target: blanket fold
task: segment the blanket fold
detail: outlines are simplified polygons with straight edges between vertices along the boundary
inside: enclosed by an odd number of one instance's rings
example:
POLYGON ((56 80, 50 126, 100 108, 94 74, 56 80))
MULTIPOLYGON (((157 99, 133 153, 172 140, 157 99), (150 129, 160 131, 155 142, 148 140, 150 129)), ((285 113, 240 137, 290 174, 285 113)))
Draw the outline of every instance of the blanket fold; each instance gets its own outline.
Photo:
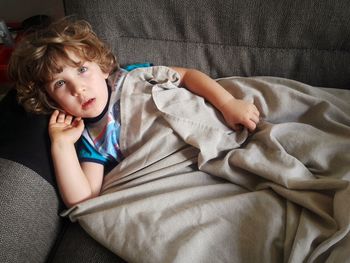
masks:
POLYGON ((122 127, 120 143, 125 159, 105 177, 101 196, 78 205, 66 212, 73 221, 78 221, 89 234, 102 244, 129 262, 345 262, 350 256, 350 202, 350 92, 312 87, 292 80, 268 77, 245 78, 233 77, 216 80, 236 98, 254 101, 261 113, 262 119, 254 133, 250 134, 245 130, 234 132, 226 126, 220 113, 203 99, 178 86, 180 76, 168 67, 151 67, 131 71, 125 79, 121 99, 122 127))

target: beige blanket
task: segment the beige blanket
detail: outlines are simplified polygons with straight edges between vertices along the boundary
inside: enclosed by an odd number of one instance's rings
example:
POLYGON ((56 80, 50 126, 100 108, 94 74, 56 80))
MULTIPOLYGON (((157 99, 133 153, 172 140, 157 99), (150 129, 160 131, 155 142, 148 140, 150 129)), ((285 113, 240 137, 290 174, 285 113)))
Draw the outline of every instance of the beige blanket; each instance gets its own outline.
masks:
POLYGON ((221 114, 201 98, 178 86, 178 74, 165 66, 135 70, 129 73, 124 83, 121 102, 122 120, 121 147, 126 159, 106 175, 101 196, 78 205, 67 212, 72 221, 77 221, 95 239, 129 262, 279 262, 346 262, 350 255, 350 91, 315 88, 291 80, 267 77, 247 78, 232 77, 218 80, 220 84, 232 93, 235 97, 253 101, 260 111, 263 118, 255 133, 249 134, 246 130, 234 132, 225 126, 221 114))

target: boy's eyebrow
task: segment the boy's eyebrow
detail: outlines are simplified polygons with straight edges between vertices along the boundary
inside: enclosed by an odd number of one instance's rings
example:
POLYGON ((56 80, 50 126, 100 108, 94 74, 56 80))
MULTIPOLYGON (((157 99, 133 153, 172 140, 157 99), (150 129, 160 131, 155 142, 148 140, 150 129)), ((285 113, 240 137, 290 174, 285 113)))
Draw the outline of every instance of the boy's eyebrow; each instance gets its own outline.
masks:
POLYGON ((45 86, 49 86, 52 85, 55 80, 56 79, 51 79, 47 80, 44 84, 45 86))
POLYGON ((54 74, 51 74, 53 75, 49 76, 45 82, 45 84, 50 84, 55 81, 59 79, 60 79, 60 77, 56 75, 60 74, 58 73, 54 74))
MULTIPOLYGON (((45 84, 49 84, 53 82, 58 79, 62 79, 61 78, 60 76, 56 76, 63 72, 64 68, 64 66, 61 66, 61 70, 59 72, 53 73, 45 80, 45 84)), ((78 68, 84 65, 90 61, 85 60, 81 60, 78 62, 72 61, 74 60, 68 60, 72 62, 73 62, 71 66, 78 68)), ((70 64, 69 62, 68 64, 70 64)))

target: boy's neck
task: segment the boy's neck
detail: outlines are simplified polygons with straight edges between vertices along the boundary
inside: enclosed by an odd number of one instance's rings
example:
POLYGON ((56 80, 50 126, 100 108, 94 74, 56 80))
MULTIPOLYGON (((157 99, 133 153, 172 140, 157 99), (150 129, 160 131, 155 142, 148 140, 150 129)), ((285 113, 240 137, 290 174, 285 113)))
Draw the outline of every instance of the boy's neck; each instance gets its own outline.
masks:
POLYGON ((107 85, 108 93, 108 99, 106 104, 103 110, 98 116, 91 118, 84 118, 84 123, 86 124, 90 124, 95 123, 101 120, 105 115, 108 110, 111 94, 111 88, 108 83, 108 81, 106 81, 107 85))

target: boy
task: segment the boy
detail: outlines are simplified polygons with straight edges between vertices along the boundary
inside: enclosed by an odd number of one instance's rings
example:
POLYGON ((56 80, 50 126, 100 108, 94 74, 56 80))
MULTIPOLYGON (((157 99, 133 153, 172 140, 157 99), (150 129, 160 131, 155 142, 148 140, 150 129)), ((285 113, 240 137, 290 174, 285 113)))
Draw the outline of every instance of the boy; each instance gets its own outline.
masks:
MULTIPOLYGON (((98 38, 87 22, 64 19, 53 24, 45 30, 31 34, 17 47, 12 56, 9 67, 10 77, 16 81, 16 87, 19 101, 27 111, 39 113, 51 113, 48 129, 51 141, 51 150, 57 183, 64 203, 69 207, 99 195, 102 184, 105 165, 116 164, 122 160, 122 154, 118 147, 120 123, 119 116, 119 97, 123 81, 127 73, 119 67, 113 54, 98 38), (77 155, 75 144, 81 138, 77 155)), ((197 70, 173 67, 180 74, 180 84, 193 92, 203 97, 215 106, 223 115, 228 125, 235 130, 241 124, 253 132, 259 120, 259 112, 253 104, 235 98, 211 78, 197 70)))

